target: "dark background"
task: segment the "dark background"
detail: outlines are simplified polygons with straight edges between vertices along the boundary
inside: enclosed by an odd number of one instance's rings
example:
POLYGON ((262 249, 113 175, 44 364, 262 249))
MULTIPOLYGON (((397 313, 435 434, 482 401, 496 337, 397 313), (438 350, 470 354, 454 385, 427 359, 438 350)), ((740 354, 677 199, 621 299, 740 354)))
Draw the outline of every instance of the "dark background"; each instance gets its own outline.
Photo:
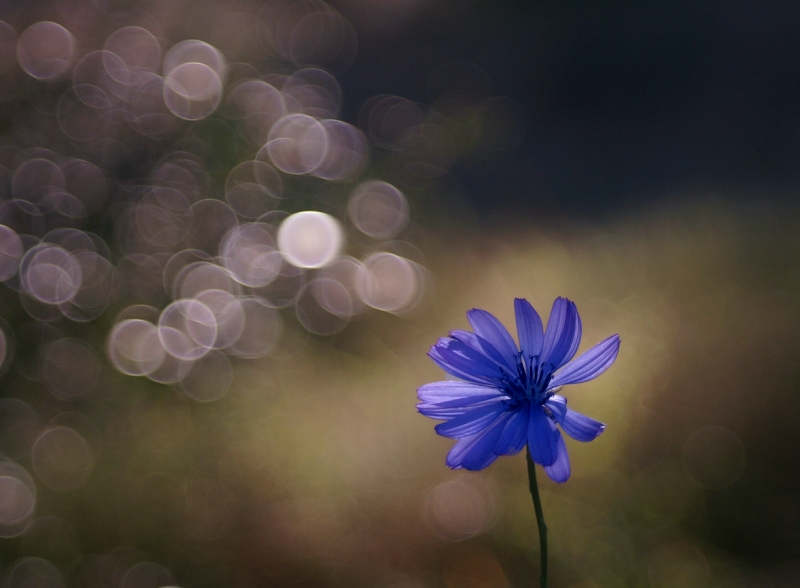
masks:
POLYGON ((490 162, 462 162, 451 171, 482 213, 593 215, 656 200, 682 199, 684 191, 711 190, 726 198, 762 199, 767 189, 773 199, 792 199, 800 174, 797 163, 800 135, 798 100, 800 85, 800 7, 787 3, 753 2, 526 2, 522 1, 422 2, 393 6, 386 1, 370 8, 364 3, 343 0, 333 3, 354 22, 361 46, 353 67, 340 78, 346 98, 345 117, 352 120, 365 99, 377 93, 396 94, 430 104, 437 68, 450 61, 477 63, 488 75, 494 93, 516 99, 529 118, 526 138, 514 153, 490 162))

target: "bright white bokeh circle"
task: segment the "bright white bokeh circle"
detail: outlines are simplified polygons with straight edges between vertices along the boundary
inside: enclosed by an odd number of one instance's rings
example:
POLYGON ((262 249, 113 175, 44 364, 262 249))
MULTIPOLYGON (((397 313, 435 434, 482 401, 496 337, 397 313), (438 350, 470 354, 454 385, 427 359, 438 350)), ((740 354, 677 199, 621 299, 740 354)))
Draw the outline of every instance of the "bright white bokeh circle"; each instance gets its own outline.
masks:
POLYGON ((290 216, 284 220, 279 229, 277 239, 280 250, 288 261, 295 266, 303 268, 317 268, 325 266, 338 256, 342 248, 344 240, 343 232, 339 222, 334 218, 326 213, 315 211, 303 211, 290 216))

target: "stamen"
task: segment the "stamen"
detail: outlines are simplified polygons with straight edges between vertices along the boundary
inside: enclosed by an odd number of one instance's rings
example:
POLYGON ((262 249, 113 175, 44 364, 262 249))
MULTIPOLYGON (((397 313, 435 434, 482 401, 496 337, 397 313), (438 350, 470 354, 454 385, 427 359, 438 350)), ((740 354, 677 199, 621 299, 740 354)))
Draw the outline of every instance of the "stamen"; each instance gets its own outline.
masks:
POLYGON ((539 357, 538 355, 530 355, 529 358, 529 362, 530 368, 529 368, 531 383, 535 383, 538 376, 539 365, 538 361, 539 357), (534 368, 534 359, 536 361, 536 365, 534 368))
POLYGON ((536 383, 537 388, 541 385, 541 381, 545 373, 545 366, 548 365, 548 362, 543 362, 541 365, 541 370, 538 375, 536 383))

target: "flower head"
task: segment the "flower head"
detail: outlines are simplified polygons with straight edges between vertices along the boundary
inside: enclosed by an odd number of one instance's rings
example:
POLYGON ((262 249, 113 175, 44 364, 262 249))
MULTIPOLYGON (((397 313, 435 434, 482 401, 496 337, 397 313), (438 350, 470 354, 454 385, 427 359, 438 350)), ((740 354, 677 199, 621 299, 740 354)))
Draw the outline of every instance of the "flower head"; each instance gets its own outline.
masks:
POLYGON ((581 321, 574 303, 560 296, 554 302, 545 332, 538 314, 526 299, 515 299, 515 310, 519 347, 499 320, 484 310, 475 309, 468 311, 467 316, 474 332, 456 330, 433 345, 428 354, 445 371, 459 379, 430 383, 419 388, 417 409, 425 416, 444 421, 435 427, 437 434, 457 440, 447 456, 446 464, 453 469, 481 470, 491 464, 499 455, 514 455, 527 445, 533 461, 543 466, 549 477, 557 482, 565 482, 570 476, 569 456, 562 436, 557 426, 577 441, 591 441, 603 432, 606 425, 568 408, 566 398, 556 394, 563 385, 586 382, 598 376, 611 366, 618 354, 620 339, 618 335, 612 335, 573 360, 581 339, 581 321))

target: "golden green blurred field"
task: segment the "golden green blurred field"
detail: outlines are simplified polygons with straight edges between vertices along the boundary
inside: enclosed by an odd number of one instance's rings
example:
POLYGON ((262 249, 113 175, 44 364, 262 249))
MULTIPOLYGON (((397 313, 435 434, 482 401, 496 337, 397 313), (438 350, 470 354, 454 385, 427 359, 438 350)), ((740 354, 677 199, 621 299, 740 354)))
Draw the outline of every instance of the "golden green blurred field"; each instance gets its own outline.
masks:
POLYGON ((567 440, 573 465, 573 477, 561 486, 539 476, 550 535, 552 586, 576 588, 626 587, 789 587, 797 581, 798 441, 797 337, 800 285, 800 216, 795 208, 730 206, 708 199, 633 213, 592 223, 520 226, 452 236, 430 244, 426 252, 432 273, 426 301, 410 316, 374 315, 331 338, 310 338, 288 330, 285 357, 239 364, 232 390, 218 402, 199 406, 167 388, 142 389, 122 376, 110 402, 128 405, 102 428, 113 436, 79 499, 52 497, 80 513, 93 539, 83 552, 100 552, 104 540, 135 546, 195 586, 267 586, 505 587, 531 585, 539 571, 536 530, 522 455, 503 459, 479 473, 448 471, 443 460, 451 442, 434 434, 434 422, 414 412, 416 387, 444 376, 425 354, 430 344, 453 328, 466 328, 466 309, 485 308, 513 326, 513 297, 525 296, 546 316, 553 299, 562 294, 577 302, 585 328, 580 351, 617 331, 623 342, 618 362, 600 379, 564 390, 572 407, 607 423, 607 431, 590 445, 567 440))

